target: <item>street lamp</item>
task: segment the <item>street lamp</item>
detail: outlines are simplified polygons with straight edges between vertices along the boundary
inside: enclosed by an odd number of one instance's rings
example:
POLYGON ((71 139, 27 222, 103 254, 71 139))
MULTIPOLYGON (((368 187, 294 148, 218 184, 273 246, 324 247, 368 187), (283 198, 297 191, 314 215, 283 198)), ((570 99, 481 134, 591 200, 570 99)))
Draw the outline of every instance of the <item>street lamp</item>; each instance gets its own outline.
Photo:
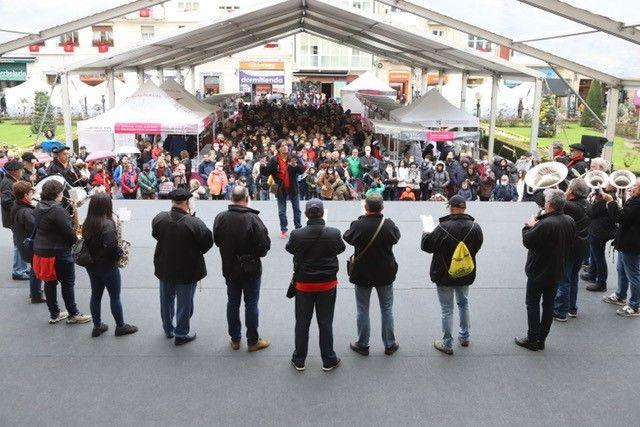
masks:
POLYGON ((480 103, 482 96, 480 92, 478 92, 475 94, 476 102, 476 115, 479 119, 480 117, 480 111, 481 105, 480 103))

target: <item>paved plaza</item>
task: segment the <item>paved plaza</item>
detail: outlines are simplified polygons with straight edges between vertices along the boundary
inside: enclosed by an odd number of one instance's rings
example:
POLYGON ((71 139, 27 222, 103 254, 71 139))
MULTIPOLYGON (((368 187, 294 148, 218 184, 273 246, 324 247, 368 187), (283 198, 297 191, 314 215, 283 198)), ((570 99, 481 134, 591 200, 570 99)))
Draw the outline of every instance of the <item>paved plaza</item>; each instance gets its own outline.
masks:
MULTIPOLYGON (((431 342, 440 336, 440 312, 434 285, 427 280, 430 257, 419 250, 421 227, 419 214, 445 215, 444 203, 389 203, 384 212, 397 223, 403 235, 395 251, 399 266, 394 305, 399 352, 392 357, 384 356, 376 300, 373 296, 371 356, 365 358, 347 349, 356 334, 354 288, 347 281, 345 263, 350 250, 342 254, 334 328, 335 349, 343 362, 338 371, 322 373, 315 325, 312 329, 307 370, 298 374, 289 364, 294 338, 294 303, 284 297, 291 275, 291 258, 280 239, 275 202, 253 202, 270 231, 273 246, 264 263, 260 308, 260 333, 273 343, 269 349, 253 354, 229 349, 225 314, 226 294, 218 251, 214 248, 206 257, 209 274, 197 292, 192 329, 199 334, 196 342, 180 348, 164 337, 161 327, 157 283, 153 275, 154 242, 150 234, 152 216, 170 205, 165 201, 116 201, 116 207, 128 206, 133 213, 123 232, 132 245, 130 265, 122 271, 125 321, 141 327, 136 335, 115 338, 107 297, 103 297, 102 316, 111 329, 100 338, 90 338, 91 325, 48 325, 46 306, 27 304, 28 284, 9 280, 12 251, 9 231, 1 231, 0 254, 7 262, 1 274, 0 378, 3 392, 0 401, 0 425, 389 425, 637 425, 640 414, 640 320, 617 317, 614 307, 600 302, 602 294, 587 293, 580 283, 578 318, 563 324, 554 323, 545 352, 532 353, 513 345, 513 337, 526 331, 524 262, 526 253, 521 244, 521 225, 537 209, 532 203, 469 203, 469 211, 484 229, 485 243, 477 259, 478 276, 470 291, 472 336, 469 349, 456 346, 453 358, 435 351, 431 342)), ((360 212, 360 202, 329 202, 327 223, 344 231, 360 212)), ((76 299, 81 310, 88 314, 90 290, 85 270, 77 268, 76 299)), ((225 202, 197 202, 197 214, 211 227, 215 214, 226 207, 225 202)), ((614 289, 617 275, 611 268, 608 288, 614 289)))

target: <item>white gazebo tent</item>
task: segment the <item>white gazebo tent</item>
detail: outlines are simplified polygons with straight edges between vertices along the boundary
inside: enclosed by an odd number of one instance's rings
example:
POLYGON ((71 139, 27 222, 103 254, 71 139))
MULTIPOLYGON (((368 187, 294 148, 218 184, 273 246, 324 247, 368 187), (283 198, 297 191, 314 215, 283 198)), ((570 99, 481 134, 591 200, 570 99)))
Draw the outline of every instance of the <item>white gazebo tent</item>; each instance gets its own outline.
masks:
POLYGON ((160 89, 161 89, 182 106, 196 113, 213 114, 221 108, 219 106, 202 102, 193 95, 188 92, 185 88, 172 79, 169 79, 160 85, 160 89))
POLYGON ((391 119, 404 123, 413 123, 420 124, 428 128, 441 127, 451 128, 456 127, 479 127, 479 119, 456 107, 443 97, 437 89, 432 89, 423 96, 417 99, 410 104, 399 108, 390 112, 391 119))
POLYGON ((350 110, 352 114, 359 114, 363 113, 365 108, 361 101, 357 98, 356 93, 386 96, 392 99, 395 99, 397 92, 386 83, 379 79, 371 72, 368 71, 363 74, 342 88, 341 93, 341 104, 344 110, 350 110))
POLYGON ((181 105, 152 82, 147 81, 132 95, 119 105, 96 117, 78 122, 78 131, 79 143, 86 146, 89 151, 104 150, 111 150, 115 147, 114 134, 156 134, 165 133, 197 136, 199 150, 199 134, 212 123, 211 116, 205 112, 194 112, 181 105))

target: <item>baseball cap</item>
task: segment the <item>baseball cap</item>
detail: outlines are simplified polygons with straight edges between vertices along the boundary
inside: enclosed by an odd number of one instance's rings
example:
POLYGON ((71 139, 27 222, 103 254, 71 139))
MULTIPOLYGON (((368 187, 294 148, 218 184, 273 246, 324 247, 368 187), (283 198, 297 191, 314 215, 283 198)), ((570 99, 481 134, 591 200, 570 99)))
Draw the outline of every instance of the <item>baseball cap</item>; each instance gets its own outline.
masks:
POLYGON ((320 210, 324 210, 323 202, 319 199, 317 198, 313 198, 308 201, 307 202, 305 206, 305 212, 308 212, 315 209, 320 210))
POLYGON ((38 161, 37 160, 37 158, 33 153, 29 152, 25 152, 21 157, 22 160, 26 162, 30 162, 34 160, 38 161))
POLYGON ((63 151, 71 149, 70 148, 66 146, 62 146, 60 147, 54 148, 52 151, 53 154, 57 154, 63 151))
POLYGON ((462 196, 458 195, 453 195, 448 201, 447 206, 449 207, 462 208, 462 209, 466 208, 466 201, 462 196))

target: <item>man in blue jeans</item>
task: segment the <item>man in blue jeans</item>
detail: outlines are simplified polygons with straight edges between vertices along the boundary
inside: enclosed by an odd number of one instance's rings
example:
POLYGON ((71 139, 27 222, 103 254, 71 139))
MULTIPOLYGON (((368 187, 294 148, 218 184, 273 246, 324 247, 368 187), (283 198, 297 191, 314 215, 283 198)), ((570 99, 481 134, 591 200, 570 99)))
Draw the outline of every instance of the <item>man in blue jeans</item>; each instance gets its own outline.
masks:
POLYGON ((193 300, 197 282, 207 276, 204 254, 210 250, 213 245, 213 235, 202 220, 196 217, 190 210, 188 201, 192 196, 187 190, 180 188, 169 193, 172 203, 172 209, 168 212, 160 212, 152 221, 152 236, 157 242, 154 255, 155 276, 159 279, 161 316, 165 334, 167 338, 175 338, 175 345, 180 346, 196 339, 196 333, 190 334, 190 319, 193 314, 193 300), (173 324, 174 315, 177 315, 176 325, 173 324))
POLYGON ((270 342, 259 337, 258 329, 259 317, 258 303, 260 290, 262 268, 260 258, 266 256, 270 248, 271 243, 267 229, 259 217, 259 211, 249 208, 249 194, 247 188, 243 186, 236 186, 231 195, 231 203, 226 211, 217 215, 214 222, 213 231, 215 244, 219 247, 222 260, 223 275, 226 281, 228 298, 227 309, 228 332, 231 338, 230 344, 232 349, 237 351, 240 347, 241 337, 240 305, 243 294, 245 305, 245 321, 248 352, 254 352, 268 347, 270 342))
POLYGON ((566 322, 568 317, 577 318, 577 299, 579 274, 584 259, 588 254, 588 242, 591 219, 588 215, 589 205, 586 199, 591 191, 583 179, 573 179, 570 183, 565 194, 566 198, 564 213, 574 220, 576 231, 573 244, 566 256, 563 278, 557 283, 554 312, 554 321, 566 322))
POLYGON ((301 228, 301 213, 299 205, 300 196, 299 198, 298 176, 304 173, 305 168, 302 162, 297 158, 290 155, 289 152, 288 141, 284 139, 279 139, 276 144, 277 154, 270 159, 266 165, 261 166, 260 171, 261 175, 272 177, 277 188, 276 193, 280 225, 280 238, 284 239, 288 237, 288 223, 286 213, 286 204, 288 198, 291 202, 293 210, 294 225, 296 229, 301 228))
POLYGON ((383 206, 383 197, 378 193, 373 193, 366 198, 365 205, 366 214, 351 223, 350 228, 343 235, 344 241, 354 247, 354 254, 351 262, 352 268, 349 276, 350 280, 355 286, 357 317, 358 340, 350 345, 351 350, 365 356, 369 355, 370 322, 369 313, 369 304, 372 291, 375 287, 380 304, 382 324, 382 338, 386 355, 393 355, 399 348, 394 333, 393 304, 393 283, 396 277, 398 266, 393 253, 393 246, 401 239, 400 231, 391 219, 385 219, 382 214, 383 206))
POLYGON ((442 312, 442 320, 443 338, 434 342, 434 346, 437 350, 449 355, 453 355, 453 315, 454 293, 459 309, 460 321, 459 342, 462 347, 466 347, 470 344, 468 293, 469 286, 475 281, 476 273, 476 255, 483 243, 483 234, 480 226, 475 222, 473 217, 465 213, 466 209, 466 200, 457 194, 449 199, 448 206, 450 214, 441 218, 437 227, 432 231, 425 229, 422 237, 421 248, 425 252, 433 254, 430 271, 431 280, 436 284, 442 312), (454 252, 461 241, 465 244, 473 262, 474 268, 467 274, 460 277, 451 277, 449 270, 454 252))
POLYGON ((618 278, 618 290, 610 296, 603 298, 606 303, 623 306, 617 310, 617 314, 626 317, 640 317, 640 180, 637 180, 634 186, 629 189, 629 198, 621 209, 609 194, 602 195, 606 203, 608 212, 611 218, 618 226, 614 242, 614 246, 619 253, 617 266, 618 278), (625 299, 630 292, 628 303, 625 299))

